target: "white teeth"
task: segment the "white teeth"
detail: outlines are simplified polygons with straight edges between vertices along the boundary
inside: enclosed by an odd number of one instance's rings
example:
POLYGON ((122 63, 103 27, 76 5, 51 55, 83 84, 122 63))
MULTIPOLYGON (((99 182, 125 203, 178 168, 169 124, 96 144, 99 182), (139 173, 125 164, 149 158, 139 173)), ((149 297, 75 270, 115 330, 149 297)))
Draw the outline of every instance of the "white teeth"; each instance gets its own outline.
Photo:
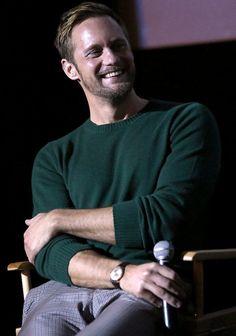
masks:
POLYGON ((116 71, 109 73, 104 76, 106 78, 114 77, 119 75, 123 72, 119 71, 116 71))

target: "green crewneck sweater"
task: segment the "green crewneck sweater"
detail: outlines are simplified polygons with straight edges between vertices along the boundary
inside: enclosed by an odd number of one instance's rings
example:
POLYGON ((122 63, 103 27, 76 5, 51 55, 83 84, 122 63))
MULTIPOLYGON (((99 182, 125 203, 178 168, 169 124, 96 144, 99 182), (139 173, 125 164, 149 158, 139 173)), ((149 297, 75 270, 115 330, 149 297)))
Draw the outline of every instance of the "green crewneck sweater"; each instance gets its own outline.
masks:
POLYGON ((153 260, 153 247, 158 240, 173 240, 177 257, 179 251, 191 248, 199 248, 203 229, 203 215, 218 179, 221 156, 219 133, 213 114, 204 105, 197 103, 177 104, 158 100, 151 100, 143 110, 131 118, 110 124, 98 125, 88 120, 75 130, 63 137, 49 143, 40 150, 35 159, 32 174, 32 188, 34 209, 33 214, 44 212, 57 208, 96 208, 113 206, 116 246, 63 234, 51 240, 37 255, 35 265, 37 270, 43 277, 71 284, 68 272, 68 265, 71 257, 79 251, 93 249, 112 258, 123 260, 136 264, 153 260))

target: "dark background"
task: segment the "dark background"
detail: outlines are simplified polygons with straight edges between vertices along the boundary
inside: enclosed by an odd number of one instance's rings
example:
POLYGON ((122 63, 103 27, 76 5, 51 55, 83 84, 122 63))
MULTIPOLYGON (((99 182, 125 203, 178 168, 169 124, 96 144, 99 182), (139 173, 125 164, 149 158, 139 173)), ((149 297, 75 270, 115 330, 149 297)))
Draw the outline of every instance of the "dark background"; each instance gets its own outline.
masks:
MULTIPOLYGON (((8 263, 26 258, 23 248, 23 234, 25 227, 24 220, 30 217, 32 209, 30 183, 32 165, 35 154, 46 142, 63 135, 76 127, 88 117, 87 103, 78 85, 66 78, 61 69, 59 56, 53 46, 53 41, 58 20, 63 11, 77 4, 79 1, 36 2, 30 1, 11 1, 2 3, 1 28, 1 103, 1 140, 2 195, 0 261, 1 293, 2 301, 1 328, 6 336, 14 335, 14 329, 21 324, 22 300, 19 273, 6 271, 8 263)), ((220 130, 223 151, 221 176, 213 201, 208 227, 206 231, 208 237, 207 246, 212 248, 235 247, 234 227, 235 223, 235 173, 236 169, 235 128, 236 103, 235 98, 236 58, 236 41, 222 41, 217 43, 193 44, 193 45, 144 50, 133 49, 137 68, 136 91, 142 95, 178 101, 198 101, 207 105, 215 116, 220 130)), ((235 283, 232 273, 227 274, 221 264, 217 274, 220 280, 227 279, 228 284, 235 283)), ((224 300, 235 303, 235 292, 227 293, 224 287, 217 287, 217 291, 224 294, 224 300)), ((118 9, 117 1, 100 1, 118 9)))

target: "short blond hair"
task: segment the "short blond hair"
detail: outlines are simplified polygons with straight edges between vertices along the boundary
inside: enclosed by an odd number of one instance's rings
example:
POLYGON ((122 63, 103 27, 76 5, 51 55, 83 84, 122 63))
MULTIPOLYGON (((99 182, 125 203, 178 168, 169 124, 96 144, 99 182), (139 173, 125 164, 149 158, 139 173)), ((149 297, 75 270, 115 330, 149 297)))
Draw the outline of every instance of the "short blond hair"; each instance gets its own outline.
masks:
POLYGON ((84 21, 89 18, 103 16, 109 16, 113 19, 119 24, 128 40, 128 34, 124 23, 120 17, 110 8, 104 4, 92 2, 84 2, 66 11, 61 17, 60 22, 58 27, 54 44, 60 54, 61 58, 66 58, 68 61, 73 62, 73 47, 71 39, 71 35, 73 27, 78 24, 82 23, 84 21))

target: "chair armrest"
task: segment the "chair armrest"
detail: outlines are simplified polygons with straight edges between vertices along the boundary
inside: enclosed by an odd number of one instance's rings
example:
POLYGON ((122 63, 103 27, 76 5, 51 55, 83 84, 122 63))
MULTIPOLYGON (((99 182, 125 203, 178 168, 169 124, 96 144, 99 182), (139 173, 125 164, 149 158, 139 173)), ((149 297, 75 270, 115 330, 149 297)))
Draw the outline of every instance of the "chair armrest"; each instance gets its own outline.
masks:
POLYGON ((34 267, 35 266, 28 261, 19 261, 21 262, 16 262, 8 264, 7 269, 8 271, 12 271, 16 270, 20 271, 21 277, 22 286, 23 292, 23 294, 24 300, 31 287, 32 289, 31 276, 30 272, 34 267))
POLYGON ((9 271, 17 270, 24 271, 29 271, 34 268, 34 265, 32 264, 28 261, 19 261, 21 262, 16 262, 8 264, 7 269, 9 271))
POLYGON ((215 260, 232 259, 236 259, 236 248, 232 248, 228 249, 212 249, 191 251, 187 251, 183 253, 182 258, 185 261, 200 261, 215 260))
POLYGON ((193 266, 193 278, 195 297, 195 305, 196 317, 200 317, 203 316, 204 312, 204 261, 225 260, 236 259, 236 248, 231 248, 229 249, 217 249, 201 250, 187 251, 183 252, 182 257, 182 261, 192 262, 193 266))

